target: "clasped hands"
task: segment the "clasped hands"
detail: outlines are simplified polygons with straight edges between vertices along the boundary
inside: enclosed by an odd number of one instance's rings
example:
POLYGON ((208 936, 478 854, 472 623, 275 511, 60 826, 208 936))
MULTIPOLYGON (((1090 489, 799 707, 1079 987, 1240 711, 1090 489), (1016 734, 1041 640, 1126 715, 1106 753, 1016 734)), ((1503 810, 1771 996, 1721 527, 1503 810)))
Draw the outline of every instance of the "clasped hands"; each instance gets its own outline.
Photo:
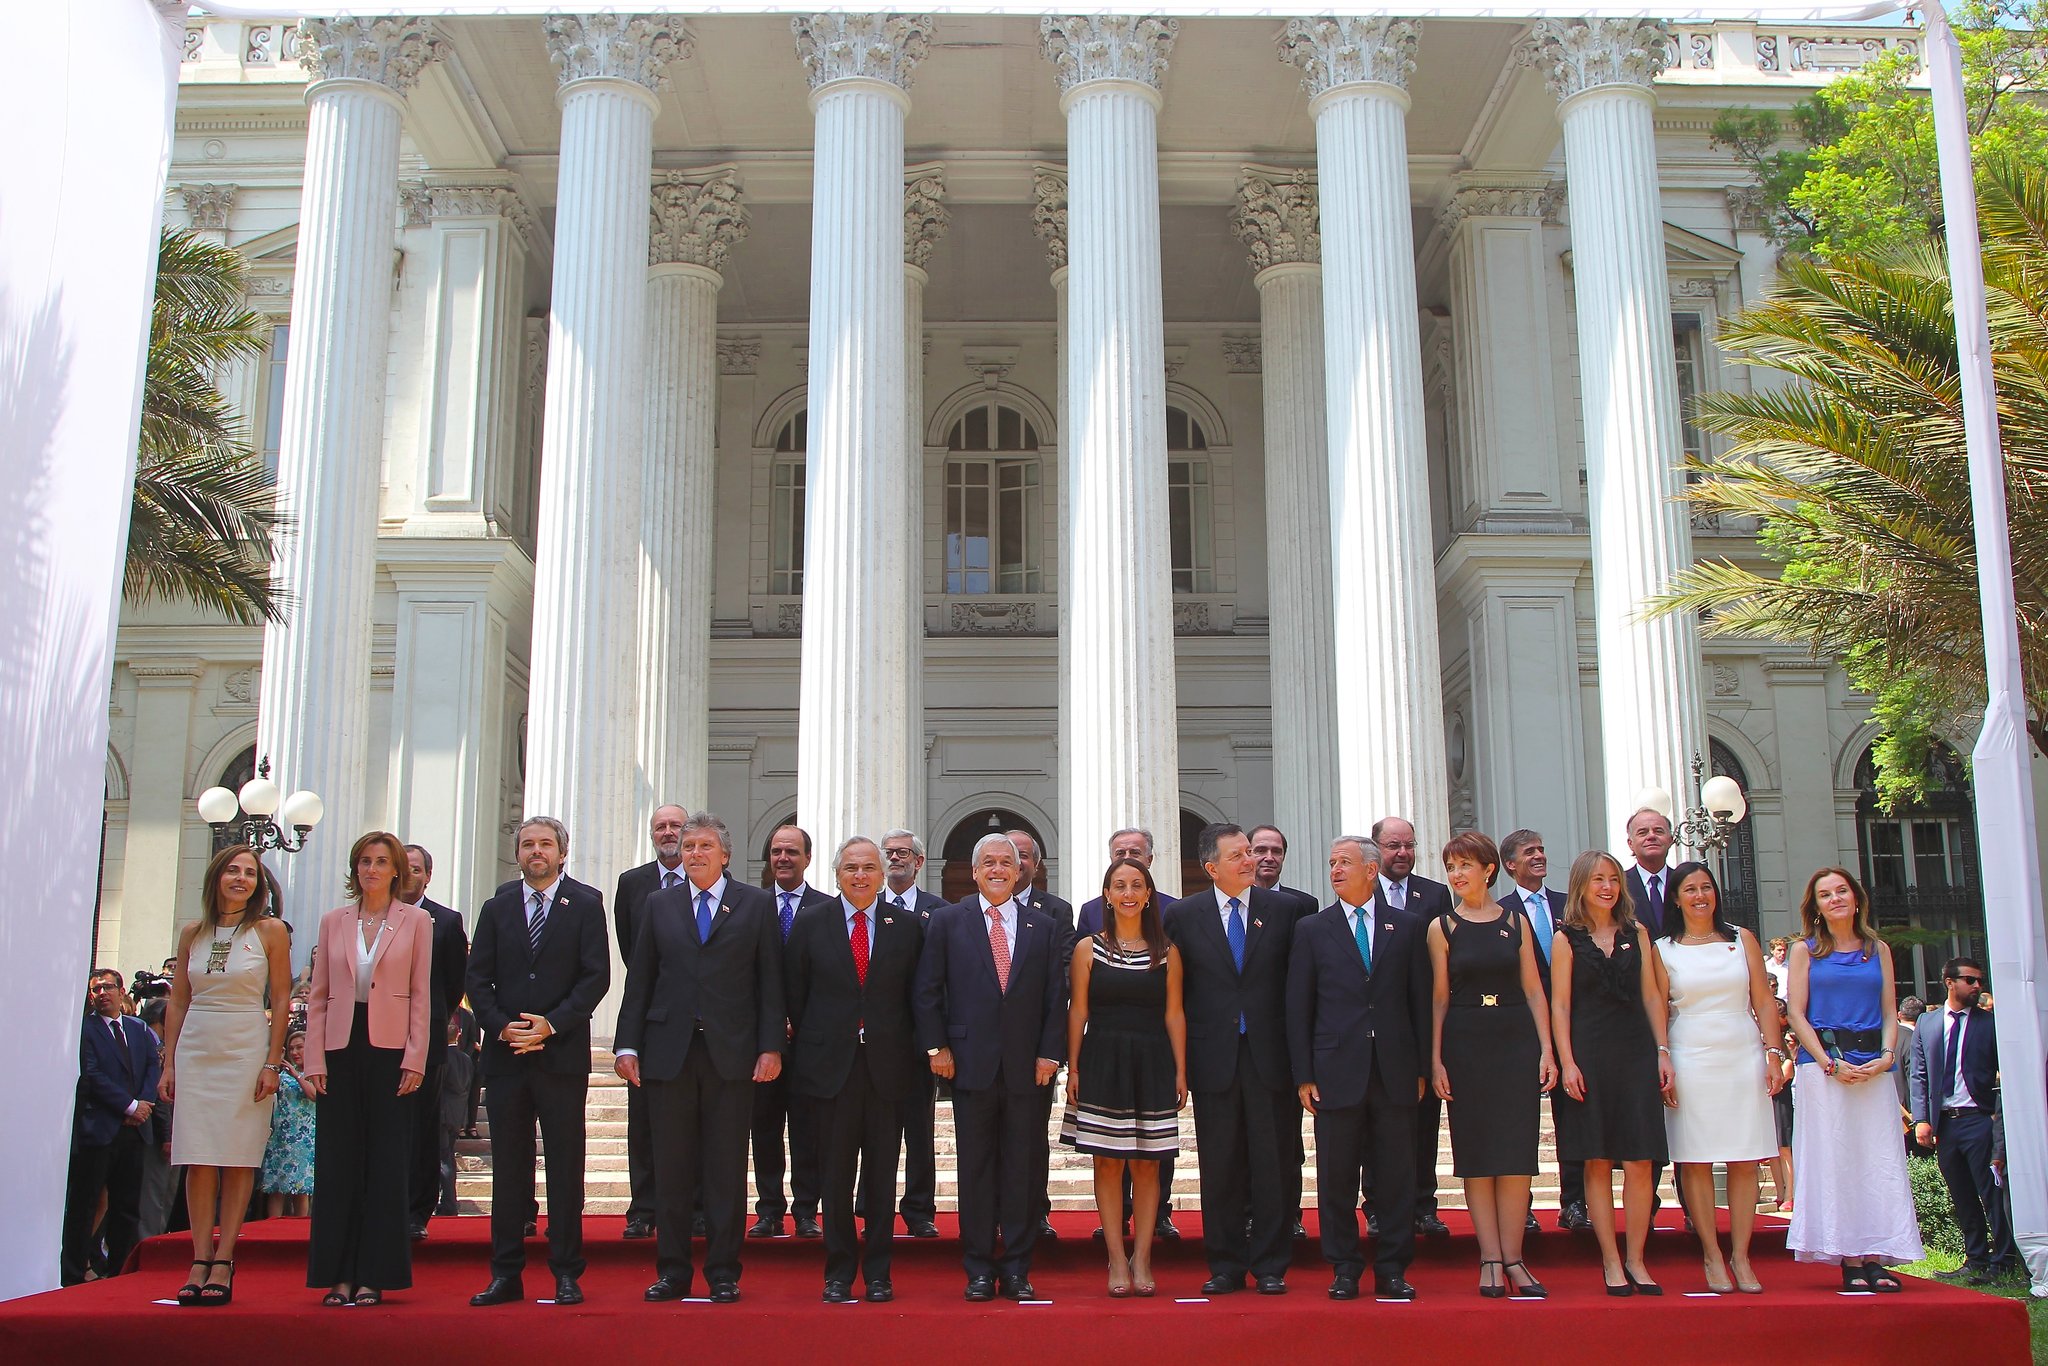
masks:
POLYGON ((516 1055, 538 1051, 556 1031, 544 1016, 528 1012, 507 1024, 498 1037, 509 1044, 516 1055))

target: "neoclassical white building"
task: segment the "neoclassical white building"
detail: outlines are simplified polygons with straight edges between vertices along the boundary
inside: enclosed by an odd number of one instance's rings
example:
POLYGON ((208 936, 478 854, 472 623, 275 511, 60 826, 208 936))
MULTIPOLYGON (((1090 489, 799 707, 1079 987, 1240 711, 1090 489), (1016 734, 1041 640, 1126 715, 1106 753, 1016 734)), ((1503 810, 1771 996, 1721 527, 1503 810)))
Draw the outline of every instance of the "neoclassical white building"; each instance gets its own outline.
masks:
POLYGON ((670 15, 314 23, 189 20, 167 217, 243 251, 270 354, 228 378, 298 523, 281 556, 294 616, 269 634, 172 609, 128 609, 117 637, 98 960, 137 968, 166 954, 212 844, 191 799, 268 753, 286 786, 319 790, 330 817, 288 868, 294 920, 336 900, 349 839, 381 825, 436 852, 435 896, 470 912, 511 869, 509 832, 522 812, 557 814, 572 828, 571 873, 603 887, 644 852, 644 816, 658 799, 722 813, 753 876, 772 826, 797 813, 821 843, 907 824, 930 843, 929 884, 992 823, 1037 830, 1062 890, 1084 897, 1114 827, 1149 825, 1176 859, 1182 830, 1212 819, 1277 820, 1297 844, 1289 882, 1321 891, 1322 842, 1391 812, 1413 817, 1427 847, 1457 828, 1541 828, 1555 860, 1605 842, 1645 787, 1688 793, 1693 752, 1743 781, 1752 813, 1725 862, 1739 909, 1781 931, 1810 869, 1841 861, 1871 873, 1895 915, 1970 922, 1975 868, 1966 795, 1881 818, 1866 799, 1867 708, 1834 668, 1781 645, 1700 640, 1691 623, 1638 610, 1693 555, 1756 556, 1749 526, 1695 525, 1673 500, 1681 454, 1717 448, 1683 419, 1688 394, 1768 381, 1718 358, 1715 328, 1770 287, 1775 261, 1738 172, 1707 131, 1725 106, 1785 107, 1838 72, 1919 40, 1913 29, 1549 22, 670 15))

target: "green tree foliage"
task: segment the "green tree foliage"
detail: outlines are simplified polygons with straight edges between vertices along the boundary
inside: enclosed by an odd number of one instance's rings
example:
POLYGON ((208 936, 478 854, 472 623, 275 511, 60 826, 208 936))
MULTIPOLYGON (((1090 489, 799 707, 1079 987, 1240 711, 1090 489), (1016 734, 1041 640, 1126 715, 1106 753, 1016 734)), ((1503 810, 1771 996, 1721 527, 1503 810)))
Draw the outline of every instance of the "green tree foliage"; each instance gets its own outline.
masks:
POLYGON ((241 423, 214 381, 225 365, 262 354, 265 344, 265 322, 244 307, 244 265, 239 253, 186 232, 166 229, 161 238, 153 315, 145 374, 137 466, 123 588, 130 601, 176 600, 209 607, 245 624, 284 620, 284 606, 269 581, 274 538, 283 528, 273 477, 249 448, 241 423))

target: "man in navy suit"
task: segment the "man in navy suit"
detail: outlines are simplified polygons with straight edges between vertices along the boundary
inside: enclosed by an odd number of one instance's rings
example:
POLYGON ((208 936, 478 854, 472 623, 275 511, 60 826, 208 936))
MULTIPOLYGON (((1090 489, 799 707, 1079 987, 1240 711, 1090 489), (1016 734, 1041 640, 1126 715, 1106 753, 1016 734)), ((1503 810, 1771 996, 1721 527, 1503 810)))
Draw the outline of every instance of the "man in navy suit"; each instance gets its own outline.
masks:
POLYGON ((1992 1174, 1993 1130, 1998 1105, 1999 1063, 1993 1011, 1977 1006, 1985 984, 1985 969, 1975 958, 1952 957, 1942 969, 1947 998, 1940 1008, 1924 1014, 1916 1027, 1910 1052, 1909 1085, 1916 1143, 1933 1147, 1965 1242, 1965 1266, 1937 1276, 1981 1285, 2017 1269, 2018 1257, 2013 1236, 2008 1191, 1992 1174))
POLYGON ((1423 923, 1411 914, 1377 904, 1379 850, 1370 840, 1349 835, 1333 842, 1328 862, 1335 901, 1296 927, 1288 983, 1289 1049, 1300 1102, 1315 1118, 1322 1254, 1333 1270, 1331 1299, 1356 1299, 1363 1266, 1355 1191, 1369 1133, 1382 1232, 1375 1245, 1375 1295, 1382 1300, 1413 1300, 1416 1292, 1404 1277, 1414 1253, 1414 1111, 1423 1091, 1423 1061, 1431 1031, 1432 982, 1423 923))
POLYGON ((1626 824, 1627 843, 1634 861, 1626 871, 1626 879, 1635 917, 1648 931, 1652 939, 1662 936, 1671 893, 1667 863, 1673 840, 1669 819, 1660 810, 1644 807, 1631 814, 1626 824))
MULTIPOLYGON (((685 877, 681 867, 681 831, 689 813, 677 804, 662 804, 651 813, 649 834, 656 858, 620 873, 613 902, 616 942, 621 963, 631 963, 633 946, 647 898, 654 892, 678 886, 685 877)), ((644 1088, 627 1088, 627 1156, 629 1180, 629 1199, 623 1236, 629 1240, 652 1237, 654 1222, 654 1192, 650 1125, 644 1088)))
POLYGON ((437 1046, 453 1010, 462 1000, 469 945, 461 914, 427 897, 433 873, 433 855, 421 845, 407 844, 408 876, 404 898, 428 912, 433 924, 429 1030, 434 1042, 428 1048, 423 1082, 413 1095, 414 1150, 410 1179, 410 1233, 416 1241, 427 1237, 429 1220, 440 1198, 440 1101, 444 1047, 437 1046))
POLYGON ((1044 1096, 1064 1060, 1067 1010, 1066 976, 1059 958, 1060 929, 1050 914, 1016 904, 1020 859, 1008 835, 989 834, 974 845, 973 864, 978 893, 935 913, 929 924, 916 984, 916 1025, 933 1073, 953 1081, 959 1176, 959 1208, 969 1302, 993 1299, 999 1275, 1004 1296, 1020 1301, 1037 1298, 1028 1276, 1041 1225, 1048 1137, 1044 1096))
MULTIPOLYGON (((1380 905, 1413 914, 1424 926, 1451 909, 1452 900, 1448 885, 1413 872, 1418 858, 1417 836, 1411 821, 1399 816, 1387 816, 1374 823, 1369 834, 1383 856, 1378 878, 1380 905)), ((1429 1086, 1417 1107, 1417 1132, 1415 1146, 1416 1196, 1415 1233, 1443 1238, 1450 1232, 1437 1213, 1437 1165, 1442 1122, 1442 1102, 1429 1086)), ((1367 1135, 1368 1158, 1362 1176, 1365 1204, 1373 1205, 1374 1165, 1370 1157, 1371 1135, 1367 1135)), ((1377 1232, 1382 1226, 1377 1214, 1368 1208, 1369 1226, 1377 1232)))
MULTIPOLYGON (((757 1199, 755 1220, 745 1235, 757 1239, 782 1236, 785 1212, 792 1217, 797 1238, 819 1238, 819 1145, 811 1106, 793 1095, 787 1073, 754 1088, 751 1137, 757 1199), (789 1195, 785 1200, 783 1179, 786 1165, 789 1175, 789 1195)), ((808 907, 835 904, 837 899, 808 885, 807 874, 813 855, 812 837, 798 825, 787 824, 772 832, 766 856, 780 944, 788 943, 798 914, 808 907)))
MULTIPOLYGON (((1565 894, 1546 887, 1547 853, 1541 833, 1530 829, 1518 829, 1505 836, 1501 843, 1502 871, 1511 879, 1497 901, 1507 910, 1524 916, 1538 954, 1539 973, 1547 1001, 1551 990, 1550 958, 1554 934, 1563 922, 1565 894)), ((1592 1225, 1585 1206, 1583 1164, 1559 1163, 1560 1211, 1557 1227, 1571 1231, 1591 1231, 1592 1225)), ((1561 1087, 1552 1090, 1550 1100, 1555 1125, 1556 1108, 1563 1091, 1561 1087)))
POLYGON ((103 968, 92 973, 88 988, 91 1011, 82 1021, 79 1070, 60 1259, 60 1281, 66 1286, 80 1283, 93 1263, 94 1222, 99 1196, 106 1193, 104 1275, 119 1275, 138 1238, 145 1150, 161 1072, 160 1052, 153 1034, 139 1019, 121 1013, 125 987, 120 972, 103 968))
POLYGON ((1322 908, 1316 897, 1307 892, 1283 886, 1281 880, 1288 851, 1288 838, 1277 826, 1267 824, 1252 827, 1249 832, 1254 863, 1254 885, 1279 894, 1296 907, 1298 918, 1314 915, 1322 908))
MULTIPOLYGON (((926 1067, 903 1102, 904 1188, 898 1210, 910 1237, 922 1239, 936 1238, 936 1107, 939 1081, 926 1067)), ((916 916, 922 928, 945 899, 920 888, 917 880, 927 860, 924 842, 912 831, 898 828, 886 832, 882 841, 886 886, 883 897, 889 907, 916 916)), ((864 1204, 856 1216, 864 1217, 864 1204)))

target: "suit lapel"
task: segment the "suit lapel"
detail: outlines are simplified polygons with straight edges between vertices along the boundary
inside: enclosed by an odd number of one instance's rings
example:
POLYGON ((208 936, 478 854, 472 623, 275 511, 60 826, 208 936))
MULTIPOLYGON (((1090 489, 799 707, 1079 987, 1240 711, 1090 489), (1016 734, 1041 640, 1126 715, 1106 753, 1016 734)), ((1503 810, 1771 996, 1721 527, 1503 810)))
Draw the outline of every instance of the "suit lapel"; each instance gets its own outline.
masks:
MULTIPOLYGON (((851 947, 851 939, 846 917, 840 914, 838 932, 826 935, 830 945, 827 951, 831 956, 835 970, 842 971, 847 980, 854 982, 858 989, 861 985, 851 947)), ((868 931, 870 938, 870 971, 872 971, 874 955, 880 941, 880 915, 881 904, 879 900, 868 909, 868 931)))
MULTIPOLYGON (((1214 894, 1204 892, 1191 898, 1187 911, 1197 923, 1196 933, 1210 941, 1212 948, 1220 952, 1224 962, 1234 962, 1214 894)), ((1105 905, 1104 911, 1105 927, 1112 922, 1114 913, 1105 905)), ((1247 921, 1247 936, 1246 959, 1250 957, 1249 921, 1247 921)))
POLYGON ((1246 939, 1245 960, 1249 965, 1256 944, 1263 935, 1265 924, 1264 911, 1256 906, 1256 889, 1247 889, 1243 902, 1243 912, 1246 918, 1246 939))
MULTIPOLYGON (((980 894, 976 893, 972 898, 972 904, 975 909, 980 947, 979 960, 985 967, 989 978, 1000 994, 1004 991, 1005 985, 996 967, 988 926, 988 907, 980 894)), ((1014 977, 1017 957, 1017 947, 1014 943, 1009 946, 1012 973, 1014 977)), ((1021 933, 1022 915, 1021 909, 1018 914, 1018 925, 1021 933)))
MULTIPOLYGON (((400 932, 400 927, 392 922, 392 917, 387 913, 384 931, 378 938, 371 955, 371 968, 373 973, 390 947, 392 942, 400 932)), ((394 910, 398 903, 394 902, 394 910)))

